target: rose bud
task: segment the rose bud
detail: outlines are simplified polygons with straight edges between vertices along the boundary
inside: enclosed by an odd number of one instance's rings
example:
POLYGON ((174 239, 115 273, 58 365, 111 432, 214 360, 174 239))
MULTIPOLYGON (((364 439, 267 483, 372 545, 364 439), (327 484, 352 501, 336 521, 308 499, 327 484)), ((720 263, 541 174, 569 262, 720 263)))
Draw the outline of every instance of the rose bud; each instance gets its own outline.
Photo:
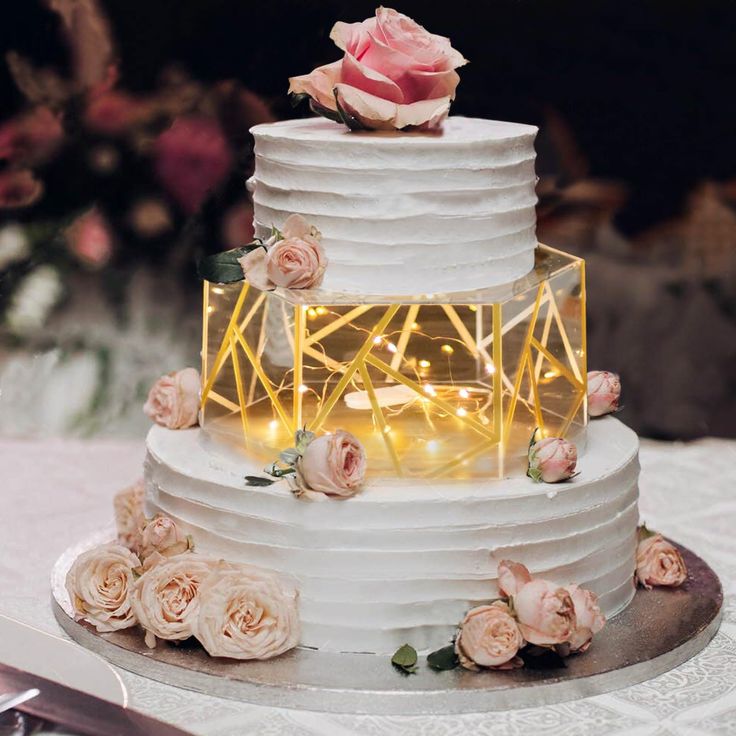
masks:
POLYGON ((187 551, 191 546, 190 540, 180 530, 173 520, 165 516, 157 516, 156 518, 148 522, 142 530, 141 536, 140 557, 145 559, 156 553, 163 558, 170 557, 187 551))
POLYGON ((352 434, 338 429, 334 434, 327 434, 313 440, 306 448, 296 464, 296 480, 297 492, 319 492, 329 496, 348 497, 356 493, 364 481, 366 469, 366 456, 362 445, 352 434))
POLYGON ((618 375, 608 371, 592 371, 587 374, 588 413, 592 418, 615 412, 619 409, 619 402, 621 390, 621 383, 618 375))
POLYGON ((678 549, 664 539, 661 534, 654 534, 639 541, 636 554, 636 580, 643 586, 648 589, 654 586, 678 587, 687 579, 687 570, 683 559, 678 549))
POLYGON ((510 669, 523 666, 521 659, 515 655, 525 644, 524 640, 507 604, 497 601, 489 605, 485 605, 474 608, 467 613, 460 627, 455 643, 455 650, 461 665, 466 669, 477 670, 482 667, 494 669, 510 669))
POLYGON ((169 429, 179 429, 186 428, 196 425, 198 420, 200 380, 199 372, 192 368, 186 368, 177 372, 173 372, 159 378, 150 390, 143 408, 144 413, 154 422, 169 429))
POLYGON ((537 442, 533 442, 530 446, 528 454, 528 466, 527 475, 536 482, 555 483, 574 477, 577 460, 577 450, 574 444, 560 438, 546 438, 537 442))

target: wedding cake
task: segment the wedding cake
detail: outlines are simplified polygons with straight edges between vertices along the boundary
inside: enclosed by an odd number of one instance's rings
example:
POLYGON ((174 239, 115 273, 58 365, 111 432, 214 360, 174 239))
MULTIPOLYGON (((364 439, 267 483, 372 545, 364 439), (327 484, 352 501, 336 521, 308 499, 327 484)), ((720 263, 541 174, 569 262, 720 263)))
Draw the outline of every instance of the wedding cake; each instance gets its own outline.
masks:
POLYGON ((617 375, 587 369, 585 264, 581 259, 535 242, 534 126, 447 116, 465 59, 445 40, 390 9, 378 8, 375 18, 356 24, 336 23, 332 35, 345 57, 290 81, 292 94, 321 116, 256 126, 253 193, 256 239, 250 244, 203 259, 202 372, 189 368, 160 377, 143 408, 156 424, 148 434, 144 484, 119 493, 115 505, 118 541, 80 555, 66 579, 75 614, 102 632, 141 625, 148 644, 196 637, 210 656, 266 660, 299 646, 329 652, 391 654, 393 664, 407 673, 416 671, 417 649, 427 651, 430 668, 509 669, 550 650, 558 657, 584 652, 606 621, 630 604, 636 585, 681 585, 687 575, 681 555, 666 539, 638 528, 638 437, 614 418, 621 388, 617 375))
MULTIPOLYGON (((407 131, 355 124, 371 115, 344 89, 333 106, 350 126, 323 116, 255 126, 255 172, 248 185, 253 194, 257 250, 237 252, 246 281, 210 275, 205 284, 201 428, 178 431, 155 426, 149 434, 146 467, 146 515, 168 517, 195 540, 198 553, 265 568, 291 577, 299 590, 300 645, 331 651, 389 653, 405 642, 425 650, 446 644, 465 612, 499 596, 498 563, 507 558, 524 563, 534 574, 564 585, 572 581, 596 593, 603 614, 614 616, 633 598, 637 524, 637 436, 611 417, 587 426, 583 262, 537 244, 535 234, 534 126, 436 115, 407 131), (304 427, 316 434, 349 431, 365 449, 369 471, 359 493, 303 494, 288 478, 251 484, 304 427), (536 428, 545 436, 576 440, 579 474, 560 486, 537 483, 525 474, 529 440, 536 428), (267 279, 262 260, 292 237, 317 238, 321 255, 312 262, 293 254, 280 273, 270 259, 267 279), (312 263, 320 275, 304 284, 301 271, 312 263), (293 217, 307 224, 294 236, 293 217)), ((317 112, 331 101, 320 94, 317 77, 292 79, 292 90, 309 95, 317 112)), ((449 75, 437 72, 439 86, 449 75)))

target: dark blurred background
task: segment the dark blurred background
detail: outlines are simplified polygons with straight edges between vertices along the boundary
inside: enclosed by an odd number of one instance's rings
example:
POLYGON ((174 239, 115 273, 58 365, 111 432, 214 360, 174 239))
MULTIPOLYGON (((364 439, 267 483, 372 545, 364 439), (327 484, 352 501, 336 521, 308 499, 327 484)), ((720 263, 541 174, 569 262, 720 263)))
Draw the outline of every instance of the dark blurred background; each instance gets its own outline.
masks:
MULTIPOLYGON (((375 2, 200 0, 27 0, 5 3, 0 33, 0 366, 0 432, 8 434, 127 434, 147 426, 138 409, 148 384, 162 371, 197 363, 200 289, 194 266, 199 255, 249 241, 251 209, 243 185, 251 166, 249 125, 307 113, 292 109, 286 96, 287 78, 340 57, 328 34, 335 20, 357 21, 374 14, 375 2)), ((625 392, 622 418, 645 436, 686 439, 709 434, 736 437, 736 228, 736 102, 736 2, 546 2, 542 0, 430 3, 404 0, 395 7, 437 33, 448 36, 471 63, 463 69, 453 113, 538 124, 539 239, 588 259, 589 366, 621 372, 625 392)))

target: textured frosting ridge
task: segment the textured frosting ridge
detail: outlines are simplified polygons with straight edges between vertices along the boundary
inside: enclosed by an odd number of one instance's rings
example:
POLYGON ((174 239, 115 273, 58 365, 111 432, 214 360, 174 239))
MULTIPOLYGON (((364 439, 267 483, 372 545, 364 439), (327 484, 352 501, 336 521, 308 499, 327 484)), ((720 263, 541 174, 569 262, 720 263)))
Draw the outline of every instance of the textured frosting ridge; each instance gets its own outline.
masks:
POLYGON ((526 563, 533 573, 561 583, 576 582, 598 593, 603 611, 610 617, 628 604, 634 593, 633 576, 638 516, 638 439, 634 433, 612 417, 591 424, 586 452, 580 463, 581 474, 571 482, 554 486, 535 484, 525 477, 470 483, 432 480, 420 483, 386 480, 367 486, 360 495, 345 501, 307 501, 294 499, 284 481, 265 488, 245 488, 243 475, 261 470, 241 458, 237 461, 204 446, 198 429, 174 432, 155 426, 148 435, 145 469, 148 514, 167 513, 193 535, 199 552, 291 573, 299 580, 302 624, 302 645, 336 651, 391 652, 408 640, 420 650, 444 645, 468 608, 497 596, 497 563, 507 557, 526 563))
POLYGON ((330 263, 323 286, 328 290, 383 294, 417 294, 450 292, 491 286, 520 278, 532 268, 536 243, 534 140, 537 129, 533 126, 451 116, 441 134, 384 132, 352 133, 336 123, 319 118, 259 125, 252 128, 256 143, 256 168, 249 185, 253 191, 256 235, 266 237, 273 225, 280 226, 291 213, 300 213, 319 228, 330 263))

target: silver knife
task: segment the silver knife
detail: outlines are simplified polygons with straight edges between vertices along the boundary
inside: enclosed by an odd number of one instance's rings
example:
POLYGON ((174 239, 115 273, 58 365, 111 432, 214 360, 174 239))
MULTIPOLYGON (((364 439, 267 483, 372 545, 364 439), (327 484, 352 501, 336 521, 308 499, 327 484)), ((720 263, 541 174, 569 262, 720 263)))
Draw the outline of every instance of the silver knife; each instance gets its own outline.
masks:
POLYGON ((25 702, 39 695, 40 691, 36 688, 32 688, 24 691, 11 693, 0 696, 0 714, 15 708, 25 702))
POLYGON ((149 717, 141 713, 62 685, 0 663, 0 691, 24 691, 34 689, 40 690, 40 694, 13 707, 20 711, 46 720, 66 728, 82 736, 192 736, 188 732, 149 717))

